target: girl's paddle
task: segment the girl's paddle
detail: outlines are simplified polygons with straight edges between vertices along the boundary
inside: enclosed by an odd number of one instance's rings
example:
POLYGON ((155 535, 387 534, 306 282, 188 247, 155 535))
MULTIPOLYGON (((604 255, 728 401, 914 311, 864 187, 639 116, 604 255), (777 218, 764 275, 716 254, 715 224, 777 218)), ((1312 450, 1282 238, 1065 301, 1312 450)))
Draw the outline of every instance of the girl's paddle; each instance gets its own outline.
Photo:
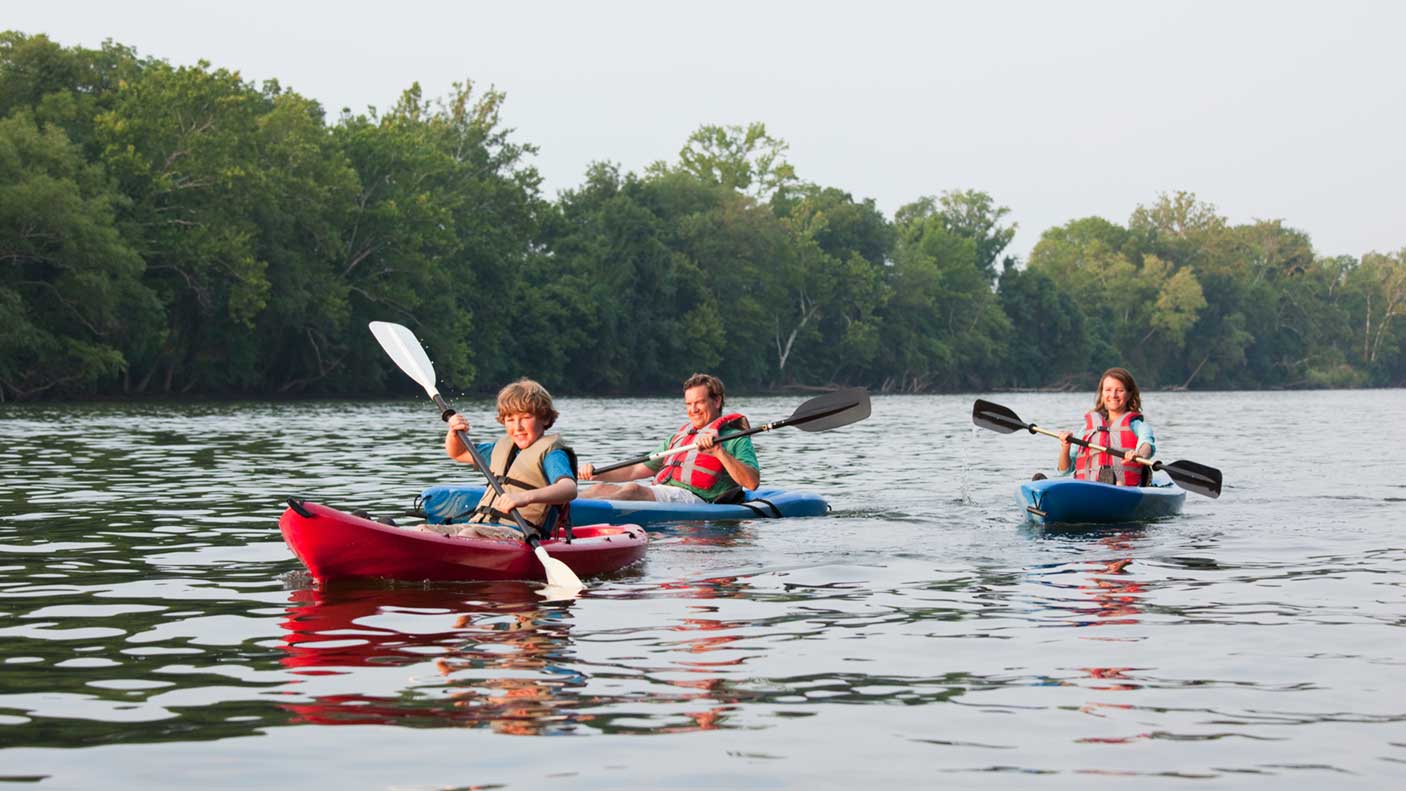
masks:
MULTIPOLYGON (((1216 499, 1220 494, 1222 486, 1222 473, 1217 469, 1190 461, 1179 460, 1168 464, 1134 456, 1135 461, 1156 470, 1163 470, 1182 488, 1216 499)), ((1024 422, 1009 408, 979 399, 973 405, 972 419, 977 426, 1000 433, 1011 433, 1022 430, 1058 438, 1059 433, 1024 422)), ((1097 451, 1117 454, 1118 451, 1091 443, 1077 437, 1071 437, 1069 442, 1097 451)))
MULTIPOLYGON (((410 330, 400 324, 374 321, 368 325, 379 343, 400 369, 422 386, 433 401, 442 410, 441 419, 447 421, 456 413, 437 391, 433 366, 419 341, 410 330)), ((578 576, 563 562, 548 555, 535 531, 514 507, 510 512, 546 573, 547 584, 573 594, 585 588, 578 576)), ((459 431, 458 436, 470 453, 475 465, 484 475, 497 495, 505 493, 502 486, 490 472, 487 464, 465 432, 459 431)))
MULTIPOLYGON (((721 442, 789 426, 795 426, 809 432, 825 431, 854 423, 867 418, 872 413, 868 392, 862 388, 848 388, 821 395, 803 403, 789 417, 760 426, 718 437, 721 442)), ((594 469, 594 475, 661 458, 691 451, 697 447, 696 443, 629 459, 594 469)))

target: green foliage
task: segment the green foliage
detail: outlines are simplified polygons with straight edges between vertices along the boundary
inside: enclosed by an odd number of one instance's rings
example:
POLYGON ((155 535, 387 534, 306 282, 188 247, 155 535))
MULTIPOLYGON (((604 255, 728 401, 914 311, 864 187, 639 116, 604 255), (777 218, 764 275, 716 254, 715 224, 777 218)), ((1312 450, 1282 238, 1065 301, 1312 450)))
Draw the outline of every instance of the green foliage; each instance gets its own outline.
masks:
POLYGON ((489 390, 522 375, 534 376, 558 393, 672 392, 694 370, 716 371, 736 390, 857 384, 896 392, 1085 386, 1111 364, 1131 367, 1144 387, 1328 387, 1406 384, 1406 250, 1355 257, 1318 257, 1307 234, 1276 220, 1234 225, 1190 192, 1162 195, 1132 211, 1126 224, 1090 216, 1044 231, 1024 267, 1005 253, 1015 233, 1008 209, 980 190, 952 190, 914 200, 889 217, 839 187, 803 182, 786 158, 789 147, 760 124, 699 126, 671 163, 654 163, 639 175, 599 162, 552 203, 541 198, 530 144, 517 142, 502 120, 506 96, 465 81, 435 100, 413 84, 387 112, 346 113, 329 124, 319 104, 271 82, 255 86, 223 67, 169 65, 112 42, 87 50, 12 31, 0 33, 0 399, 129 394, 347 394, 413 390, 365 332, 370 319, 405 322, 426 342, 444 387, 489 390))
POLYGON ((948 193, 940 199, 929 197, 903 207, 896 214, 897 242, 889 275, 893 296, 883 311, 881 365, 887 372, 882 386, 904 390, 984 388, 997 379, 1005 363, 1011 324, 992 288, 992 275, 987 267, 1010 239, 1014 229, 995 225, 1006 209, 991 210, 991 199, 982 192, 948 193), (978 222, 971 219, 978 215, 986 218, 978 222))
POLYGON ((93 384, 126 368, 122 348, 148 328, 143 319, 159 308, 140 282, 142 263, 114 226, 115 207, 123 202, 97 168, 87 163, 63 130, 55 126, 39 127, 28 113, 20 109, 0 122, 0 261, 5 262, 0 271, 0 397, 24 398, 89 392, 93 384))
MULTIPOLYGON (((795 170, 784 158, 789 145, 769 135, 763 123, 753 122, 744 127, 737 125, 702 125, 692 134, 680 152, 676 171, 690 175, 706 183, 742 193, 763 201, 796 181, 795 170)), ((654 175, 666 174, 671 168, 663 163, 655 163, 650 169, 654 175)))

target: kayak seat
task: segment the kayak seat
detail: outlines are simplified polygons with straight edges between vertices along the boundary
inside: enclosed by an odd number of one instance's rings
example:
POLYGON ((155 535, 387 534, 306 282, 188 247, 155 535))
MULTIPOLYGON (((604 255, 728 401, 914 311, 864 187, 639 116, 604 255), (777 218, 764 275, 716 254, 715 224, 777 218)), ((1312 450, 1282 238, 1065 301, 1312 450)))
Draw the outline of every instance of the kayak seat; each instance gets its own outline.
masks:
POLYGON ((716 498, 711 501, 712 503, 728 505, 733 504, 743 504, 747 498, 747 491, 739 486, 733 486, 723 492, 716 498))

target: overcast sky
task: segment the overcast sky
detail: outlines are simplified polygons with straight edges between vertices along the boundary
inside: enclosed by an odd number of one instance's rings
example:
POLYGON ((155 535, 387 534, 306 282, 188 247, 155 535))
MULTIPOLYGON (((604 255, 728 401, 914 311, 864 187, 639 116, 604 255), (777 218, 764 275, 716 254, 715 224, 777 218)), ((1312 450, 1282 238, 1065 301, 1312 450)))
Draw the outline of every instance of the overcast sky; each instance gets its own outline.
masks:
POLYGON ((589 162, 606 159, 636 172, 655 160, 673 160, 690 132, 703 123, 738 124, 759 121, 790 146, 789 158, 802 179, 874 199, 886 215, 921 196, 957 189, 986 190, 1021 228, 1010 250, 1024 259, 1044 229, 1093 214, 1125 225, 1131 212, 1164 192, 1191 190, 1235 223, 1277 218, 1311 234, 1318 253, 1355 255, 1406 248, 1406 67, 1401 56, 1406 4, 1392 0, 1314 2, 826 2, 512 2, 314 2, 310 0, 122 3, 111 0, 7 1, 0 27, 47 35, 65 45, 97 46, 108 38, 179 66, 204 59, 256 82, 270 78, 323 104, 332 122, 343 108, 388 107, 417 80, 428 96, 444 96, 452 82, 467 79, 506 92, 505 124, 541 150, 535 160, 548 196, 580 184, 589 162))

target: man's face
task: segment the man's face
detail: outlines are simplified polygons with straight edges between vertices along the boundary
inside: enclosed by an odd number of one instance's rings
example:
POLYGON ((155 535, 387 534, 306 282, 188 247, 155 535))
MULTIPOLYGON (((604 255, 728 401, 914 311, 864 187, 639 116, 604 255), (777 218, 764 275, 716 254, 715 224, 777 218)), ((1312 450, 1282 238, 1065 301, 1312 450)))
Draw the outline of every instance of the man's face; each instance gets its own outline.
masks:
POLYGON ((708 388, 701 385, 684 390, 685 407, 690 424, 696 429, 701 429, 721 415, 719 400, 709 395, 708 388))

